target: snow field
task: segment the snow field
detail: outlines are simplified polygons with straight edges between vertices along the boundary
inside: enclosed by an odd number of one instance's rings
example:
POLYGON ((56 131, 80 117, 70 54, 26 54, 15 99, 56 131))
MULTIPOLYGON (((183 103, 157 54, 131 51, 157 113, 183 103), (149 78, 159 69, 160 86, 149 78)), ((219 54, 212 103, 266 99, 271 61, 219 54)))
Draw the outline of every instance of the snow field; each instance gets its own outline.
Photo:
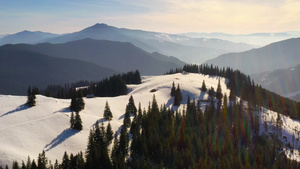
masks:
MULTIPOLYGON (((20 164, 22 160, 26 161, 28 156, 32 159, 36 159, 39 153, 45 150, 48 158, 54 163, 56 159, 60 162, 64 152, 76 154, 81 151, 84 153, 86 149, 89 132, 94 125, 96 121, 104 122, 105 128, 109 122, 103 119, 103 113, 106 101, 108 101, 111 110, 113 114, 113 118, 110 122, 114 132, 118 131, 123 122, 124 115, 126 106, 131 94, 133 96, 136 107, 141 103, 142 109, 147 109, 149 104, 152 100, 154 93, 159 106, 165 103, 166 107, 182 110, 185 106, 188 96, 193 100, 204 100, 208 98, 207 93, 201 93, 200 89, 204 79, 207 88, 213 87, 217 90, 218 80, 220 79, 222 90, 228 97, 230 92, 226 87, 225 83, 226 79, 217 77, 191 73, 185 75, 178 73, 179 74, 156 76, 147 76, 142 78, 143 83, 139 85, 128 85, 129 92, 127 95, 115 97, 108 97, 84 98, 85 104, 85 109, 80 112, 83 124, 83 131, 78 131, 69 129, 69 124, 71 112, 69 111, 70 100, 58 99, 37 95, 36 106, 30 108, 23 105, 27 101, 27 96, 12 96, 0 95, 0 165, 5 166, 6 164, 10 166, 13 160, 17 160, 20 164), (170 95, 173 80, 176 88, 179 83, 183 98, 180 107, 173 107, 173 99, 170 95), (157 90, 154 92, 149 92, 153 89, 157 90)), ((283 124, 283 135, 287 135, 287 141, 291 143, 292 139, 291 133, 296 126, 300 131, 300 125, 298 121, 291 120, 289 117, 282 116, 283 124)), ((261 113, 261 119, 265 119, 270 122, 272 116, 276 121, 277 113, 268 110, 264 110, 265 113, 261 113), (262 117, 265 114, 266 118, 262 117)), ((263 121, 259 132, 263 133, 263 121)), ((293 157, 297 159, 295 151, 294 152, 293 157)), ((204 108, 206 103, 202 103, 204 108)))

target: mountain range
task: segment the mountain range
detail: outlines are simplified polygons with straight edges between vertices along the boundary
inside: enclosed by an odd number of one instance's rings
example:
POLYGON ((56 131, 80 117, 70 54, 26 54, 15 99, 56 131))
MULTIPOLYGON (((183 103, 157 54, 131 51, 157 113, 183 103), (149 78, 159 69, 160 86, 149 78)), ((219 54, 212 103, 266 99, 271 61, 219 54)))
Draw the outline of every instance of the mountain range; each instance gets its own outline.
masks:
POLYGON ((298 64, 297 66, 286 69, 278 69, 271 72, 266 72, 252 75, 252 79, 253 78, 255 83, 261 84, 262 87, 274 92, 278 94, 295 100, 299 102, 300 100, 300 80, 299 76, 300 72, 300 65, 298 64))
POLYGON ((40 32, 28 32, 26 31, 11 35, 6 36, 0 39, 0 44, 11 44, 22 43, 33 44, 47 42, 55 44, 58 43, 63 43, 88 38, 100 40, 106 40, 124 42, 129 42, 138 47, 150 53, 157 52, 169 56, 173 56, 188 63, 202 63, 206 60, 216 57, 221 54, 232 52, 244 51, 255 47, 254 45, 250 45, 243 43, 231 43, 233 42, 218 39, 198 38, 192 38, 187 36, 181 35, 164 33, 118 28, 104 24, 96 24, 80 31, 67 34, 59 35, 52 34, 50 38, 48 33, 44 33, 45 38, 36 38, 36 37, 41 37, 40 32), (21 36, 27 37, 32 35, 32 38, 28 38, 27 41, 21 36))
POLYGON ((25 30, 26 31, 19 32, 15 34, 9 35, 8 35, 1 37, 1 34, 0 37, 0 45, 9 44, 16 44, 21 43, 32 44, 39 43, 43 41, 44 41, 49 38, 53 38, 59 35, 55 34, 38 31, 33 32, 25 30))
POLYGON ((220 33, 216 32, 210 33, 199 33, 195 32, 185 33, 180 34, 183 35, 196 38, 214 38, 219 39, 226 40, 237 43, 244 43, 256 45, 258 46, 256 47, 263 46, 276 42, 293 38, 300 37, 300 30, 297 31, 278 32, 276 33, 262 33, 242 34, 236 34, 220 33))
POLYGON ((241 71, 250 75, 253 74, 261 73, 269 71, 273 71, 277 69, 284 69, 289 68, 295 66, 300 63, 300 58, 299 56, 300 50, 299 46, 300 42, 300 38, 293 38, 287 40, 276 42, 266 46, 260 48, 248 50, 248 51, 236 53, 230 53, 221 55, 216 58, 207 61, 204 63, 216 65, 222 67, 230 67, 234 69, 238 69, 241 71))
POLYGON ((89 80, 98 81, 106 77, 115 73, 120 73, 138 69, 144 75, 153 75, 162 74, 172 69, 183 66, 185 63, 173 57, 169 57, 156 53, 149 53, 142 50, 127 42, 117 42, 102 40, 83 39, 76 41, 60 44, 55 44, 45 43, 34 45, 23 44, 11 45, 5 45, 0 47, 0 55, 1 65, 0 72, 1 86, 0 93, 5 94, 25 94, 29 85, 35 85, 40 88, 45 87, 50 84, 61 84, 73 82, 80 80, 89 80))

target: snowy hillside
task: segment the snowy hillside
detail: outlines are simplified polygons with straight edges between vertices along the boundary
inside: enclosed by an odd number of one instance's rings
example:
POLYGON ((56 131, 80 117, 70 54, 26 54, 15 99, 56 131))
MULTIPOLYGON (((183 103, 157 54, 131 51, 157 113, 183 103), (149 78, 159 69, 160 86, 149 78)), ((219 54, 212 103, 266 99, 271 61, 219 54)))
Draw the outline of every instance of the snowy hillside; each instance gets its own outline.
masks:
MULTIPOLYGON (((89 130, 97 120, 102 120, 105 103, 107 100, 113 114, 113 119, 111 123, 114 132, 117 131, 123 122, 123 116, 125 112, 125 108, 128 103, 129 96, 132 95, 135 101, 136 107, 140 101, 142 108, 146 108, 152 99, 154 93, 159 104, 166 104, 166 106, 171 107, 173 103, 173 99, 169 96, 173 80, 176 85, 179 84, 182 91, 183 100, 182 103, 185 103, 188 95, 192 98, 199 99, 200 95, 200 89, 203 79, 208 87, 213 86, 216 90, 218 82, 218 78, 195 74, 184 75, 180 74, 148 77, 143 77, 143 83, 140 85, 129 85, 129 95, 110 98, 96 98, 84 99, 85 103, 85 109, 80 113, 83 123, 83 130, 79 132, 69 129, 70 109, 69 111, 70 100, 66 100, 49 98, 39 95, 37 97, 37 106, 30 108, 24 105, 28 97, 18 96, 12 96, 0 95, 0 102, 0 165, 11 165, 13 160, 26 160, 29 154, 31 158, 37 158, 37 154, 45 150, 47 156, 54 162, 55 159, 61 160, 64 152, 73 153, 77 153, 80 151, 85 151, 87 143, 89 130), (157 89, 155 93, 149 92, 153 89, 157 89)), ((221 79, 223 91, 229 94, 224 83, 225 79, 221 79)), ((207 95, 201 95, 201 99, 205 99, 207 95)), ((108 124, 105 121, 105 126, 108 124)))
MULTIPOLYGON (((54 163, 55 158, 61 161, 64 151, 75 154, 81 151, 85 152, 87 145, 89 130, 95 123, 98 120, 106 126, 108 122, 103 119, 103 113, 106 101, 108 101, 111 110, 113 114, 113 118, 111 122, 112 128, 114 132, 118 131, 123 122, 126 104, 128 104, 128 100, 131 94, 133 96, 136 106, 141 103, 142 108, 147 108, 149 103, 152 99, 154 94, 159 105, 166 104, 166 107, 172 107, 173 103, 170 93, 173 80, 175 85, 179 84, 181 89, 183 98, 182 103, 179 109, 183 109, 189 95, 191 99, 200 100, 205 100, 209 96, 205 93, 201 93, 200 88, 204 79, 207 88, 214 87, 216 90, 220 78, 222 90, 228 97, 230 91, 226 88, 225 79, 223 78, 190 73, 185 75, 181 74, 158 76, 151 76, 143 77, 143 83, 139 85, 128 85, 129 93, 123 96, 108 98, 85 98, 85 109, 80 112, 83 123, 83 130, 79 132, 75 130, 69 129, 70 112, 69 108, 70 100, 56 99, 38 95, 36 100, 37 106, 29 108, 24 104, 28 98, 21 96, 14 96, 0 95, 0 165, 5 166, 6 164, 10 166, 13 160, 26 161, 28 156, 32 159, 36 159, 39 153, 45 150, 48 158, 54 163)), ((300 122, 294 121, 287 117, 283 117, 283 135, 287 136, 287 141, 292 144, 292 137, 293 129, 297 127, 300 131, 300 122)), ((261 119, 265 119, 270 122, 272 118, 277 117, 275 113, 265 109, 261 115, 261 119)), ((260 132, 263 132, 262 121, 260 132)), ((173 107, 174 111, 178 107, 173 107)), ((271 131, 271 125, 268 130, 271 131)))

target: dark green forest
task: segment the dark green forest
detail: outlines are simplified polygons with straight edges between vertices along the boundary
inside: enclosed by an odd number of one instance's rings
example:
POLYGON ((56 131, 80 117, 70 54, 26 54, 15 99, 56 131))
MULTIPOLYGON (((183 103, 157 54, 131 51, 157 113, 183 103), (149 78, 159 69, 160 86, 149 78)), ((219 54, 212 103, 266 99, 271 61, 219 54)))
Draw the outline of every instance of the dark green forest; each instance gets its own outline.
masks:
POLYGON ((74 95, 74 94, 79 95, 79 90, 76 90, 76 88, 80 88, 80 92, 81 91, 83 96, 94 95, 92 96, 107 97, 111 97, 116 96, 123 95, 127 94, 127 88, 126 84, 140 84, 141 82, 141 78, 140 73, 137 69, 136 71, 132 71, 125 73, 114 75, 108 78, 103 79, 97 82, 81 81, 69 84, 65 84, 64 86, 60 85, 49 85, 44 89, 40 90, 40 93, 46 96, 57 98, 66 99, 70 99, 75 96, 74 95), (75 92, 73 91, 77 91, 77 93, 75 92))

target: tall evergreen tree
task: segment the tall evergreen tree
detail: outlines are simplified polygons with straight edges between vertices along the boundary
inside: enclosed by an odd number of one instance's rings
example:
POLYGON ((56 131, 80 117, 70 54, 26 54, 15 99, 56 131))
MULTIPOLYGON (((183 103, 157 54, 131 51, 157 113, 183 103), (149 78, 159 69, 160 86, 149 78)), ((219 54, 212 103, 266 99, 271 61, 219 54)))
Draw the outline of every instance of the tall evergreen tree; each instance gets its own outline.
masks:
POLYGON ((35 98, 36 100, 35 92, 31 90, 31 89, 30 85, 27 92, 27 99, 28 97, 26 105, 32 107, 36 105, 36 103, 35 98))
POLYGON ((202 92, 206 92, 207 90, 206 85, 204 79, 202 83, 201 90, 202 92))
POLYGON ((106 101, 104 112, 103 117, 107 120, 111 120, 113 117, 112 113, 109 106, 108 102, 106 101))
POLYGON ((182 95, 181 90, 179 84, 178 85, 175 93, 174 102, 174 106, 179 106, 182 99, 182 95))
POLYGON ((68 155, 66 151, 65 152, 63 156, 62 161, 62 162, 60 166, 61 169, 70 169, 69 165, 70 167, 70 160, 68 155))
POLYGON ((75 123, 74 114, 75 113, 71 112, 70 123, 70 128, 74 128, 74 123, 75 125, 74 121, 75 123))
POLYGON ((38 163, 37 168, 40 169, 47 169, 48 161, 48 159, 45 154, 45 153, 44 149, 43 151, 40 155, 39 153, 38 159, 38 163))
POLYGON ((110 144, 112 142, 113 138, 113 132, 111 126, 111 125, 109 122, 106 129, 106 138, 107 144, 110 144))
POLYGON ((175 85, 173 80, 171 91, 170 95, 171 93, 171 97, 174 97, 176 92, 176 90, 175 85))
POLYGON ((219 78, 218 83, 216 94, 216 98, 219 100, 221 100, 223 96, 222 91, 222 89, 220 84, 220 80, 219 78))
POLYGON ((135 105, 134 100, 132 96, 132 94, 129 99, 128 106, 127 104, 126 111, 128 111, 130 115, 132 115, 136 116, 137 112, 137 109, 135 105))
POLYGON ((82 130, 82 126, 83 128, 82 123, 82 122, 81 118, 78 111, 77 113, 76 111, 75 116, 74 125, 74 129, 78 130, 82 130))

